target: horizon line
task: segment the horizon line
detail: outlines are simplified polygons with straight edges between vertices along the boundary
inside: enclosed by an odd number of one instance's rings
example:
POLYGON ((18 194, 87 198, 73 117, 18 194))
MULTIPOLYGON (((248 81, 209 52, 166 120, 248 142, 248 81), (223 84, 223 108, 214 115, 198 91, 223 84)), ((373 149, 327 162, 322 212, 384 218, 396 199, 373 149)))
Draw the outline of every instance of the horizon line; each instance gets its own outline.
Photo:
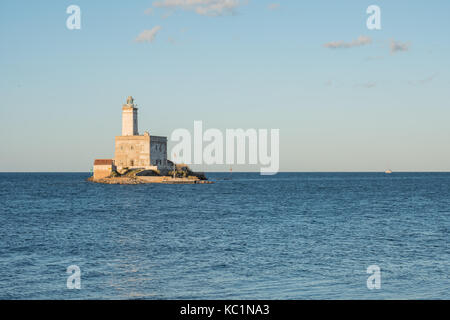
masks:
MULTIPOLYGON (((374 170, 369 171, 279 171, 273 174, 274 175, 281 173, 385 173, 384 171, 374 170)), ((92 171, 0 171, 0 174, 7 173, 88 173, 92 174, 92 171)), ((394 171, 391 173, 450 173, 450 170, 431 170, 425 171, 421 170, 417 171, 399 170, 398 171, 394 171)), ((230 173, 230 171, 197 171, 195 172, 210 173, 230 173)), ((260 171, 232 171, 232 173, 260 173, 260 171)))

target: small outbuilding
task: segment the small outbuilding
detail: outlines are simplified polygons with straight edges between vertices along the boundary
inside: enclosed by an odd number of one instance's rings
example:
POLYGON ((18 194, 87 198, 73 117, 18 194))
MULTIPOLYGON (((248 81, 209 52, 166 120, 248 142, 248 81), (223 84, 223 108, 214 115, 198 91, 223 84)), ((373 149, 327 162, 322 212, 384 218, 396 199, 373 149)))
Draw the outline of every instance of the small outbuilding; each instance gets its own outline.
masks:
POLYGON ((115 163, 114 165, 114 160, 110 159, 96 159, 94 162, 93 171, 94 175, 94 179, 101 179, 110 176, 112 172, 116 170, 115 163))

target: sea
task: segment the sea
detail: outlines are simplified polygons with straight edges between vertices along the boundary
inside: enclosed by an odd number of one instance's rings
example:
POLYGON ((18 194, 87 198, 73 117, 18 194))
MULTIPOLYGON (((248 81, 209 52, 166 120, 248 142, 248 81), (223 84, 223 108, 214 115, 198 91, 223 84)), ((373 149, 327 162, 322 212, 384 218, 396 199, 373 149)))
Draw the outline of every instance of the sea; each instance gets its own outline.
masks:
POLYGON ((135 185, 115 185, 97 184, 86 181, 91 173, 0 173, 0 299, 296 299, 450 299, 450 173, 281 173, 271 176, 263 176, 258 173, 207 173, 214 184, 180 185, 149 184, 135 185))

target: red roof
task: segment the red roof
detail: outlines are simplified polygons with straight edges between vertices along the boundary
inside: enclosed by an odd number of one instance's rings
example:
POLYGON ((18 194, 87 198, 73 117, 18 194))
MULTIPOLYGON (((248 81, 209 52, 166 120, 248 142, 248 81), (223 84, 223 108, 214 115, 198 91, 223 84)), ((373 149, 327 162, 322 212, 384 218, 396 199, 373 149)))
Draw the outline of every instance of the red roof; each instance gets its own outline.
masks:
POLYGON ((113 165, 113 160, 111 159, 95 159, 94 164, 95 165, 113 165))

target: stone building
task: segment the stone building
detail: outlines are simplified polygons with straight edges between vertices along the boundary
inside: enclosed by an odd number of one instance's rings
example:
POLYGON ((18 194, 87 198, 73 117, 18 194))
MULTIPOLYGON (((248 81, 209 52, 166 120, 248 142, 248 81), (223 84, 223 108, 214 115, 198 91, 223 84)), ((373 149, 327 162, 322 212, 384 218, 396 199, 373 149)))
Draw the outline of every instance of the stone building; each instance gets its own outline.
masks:
MULTIPOLYGON (((134 99, 128 96, 127 103, 122 106, 122 136, 115 136, 115 152, 113 164, 119 170, 126 168, 132 169, 139 168, 150 170, 164 169, 168 166, 167 155, 167 137, 158 136, 154 136, 146 132, 142 135, 139 135, 138 128, 138 109, 134 103, 134 99)), ((95 174, 95 165, 94 167, 94 176, 95 174)))

